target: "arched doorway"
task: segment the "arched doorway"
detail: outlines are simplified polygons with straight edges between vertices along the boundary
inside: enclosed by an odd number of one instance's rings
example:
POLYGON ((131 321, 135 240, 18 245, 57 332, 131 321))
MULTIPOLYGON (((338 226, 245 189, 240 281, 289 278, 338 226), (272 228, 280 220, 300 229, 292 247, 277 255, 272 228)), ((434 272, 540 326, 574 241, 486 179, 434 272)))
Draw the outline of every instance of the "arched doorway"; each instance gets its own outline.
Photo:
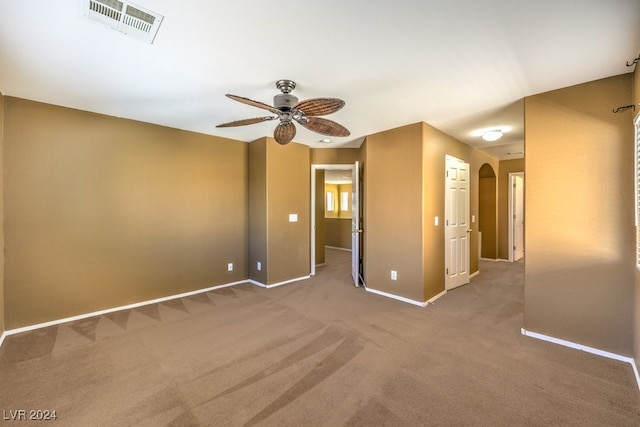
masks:
POLYGON ((480 257, 488 259, 498 259, 497 227, 497 179, 496 174, 491 165, 484 163, 479 170, 479 233, 480 257))

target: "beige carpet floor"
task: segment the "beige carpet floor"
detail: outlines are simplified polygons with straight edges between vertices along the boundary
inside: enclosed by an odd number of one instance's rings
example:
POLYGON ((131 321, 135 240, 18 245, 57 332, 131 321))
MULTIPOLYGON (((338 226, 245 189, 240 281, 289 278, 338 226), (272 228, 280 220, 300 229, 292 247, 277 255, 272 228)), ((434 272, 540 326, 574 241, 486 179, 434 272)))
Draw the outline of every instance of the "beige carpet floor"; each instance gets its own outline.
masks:
POLYGON ((12 336, 8 336, 0 351, 0 408, 6 418, 18 410, 56 410, 56 422, 2 421, 8 425, 111 426, 241 426, 248 425, 283 426, 414 426, 437 425, 510 426, 519 425, 640 426, 640 396, 631 365, 522 336, 523 264, 480 262, 481 273, 467 285, 452 291, 424 309, 366 292, 351 285, 349 252, 327 250, 327 262, 312 279, 267 290, 246 284, 12 336))

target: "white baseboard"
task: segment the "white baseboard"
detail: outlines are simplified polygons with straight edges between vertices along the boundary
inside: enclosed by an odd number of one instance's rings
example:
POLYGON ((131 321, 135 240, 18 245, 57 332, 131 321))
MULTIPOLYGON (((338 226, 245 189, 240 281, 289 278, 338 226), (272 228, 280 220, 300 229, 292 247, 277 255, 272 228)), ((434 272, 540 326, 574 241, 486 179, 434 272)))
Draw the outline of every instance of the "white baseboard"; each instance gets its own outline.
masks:
MULTIPOLYGON (((129 309, 166 301, 190 296, 240 284, 250 282, 247 280, 239 281, 197 290, 155 299, 116 307, 64 318, 18 328, 8 330, 3 333, 3 337, 29 331, 70 322, 119 311, 129 309)), ((2 341, 0 341, 1 346, 2 341)))
POLYGON ((414 300, 386 292, 373 289, 369 288, 365 286, 365 291, 369 292, 389 298, 393 299, 407 303, 418 306, 423 307, 423 308, 430 304, 432 304, 438 299, 445 295, 448 292, 445 290, 426 301, 422 302, 414 300))
POLYGON ((497 258, 498 259, 486 258, 482 258, 481 256, 480 260, 492 262, 512 262, 507 259, 503 259, 497 258))
POLYGON ((445 295, 448 292, 445 290, 428 300, 425 305, 429 304, 433 304, 436 300, 445 295))
POLYGON ((263 283, 252 280, 248 280, 248 282, 257 286, 269 289, 269 288, 273 288, 291 283, 304 280, 310 279, 312 277, 309 275, 305 276, 304 276, 280 282, 273 284, 267 285, 263 283))
POLYGON ((480 271, 479 273, 479 270, 471 274, 470 275, 470 279, 474 278, 475 276, 479 275, 480 271))
POLYGON ((250 279, 249 278, 248 282, 256 286, 264 288, 267 288, 267 285, 257 281, 250 279))
POLYGON ((633 369, 638 388, 640 389, 640 376, 634 358, 623 356, 584 345, 545 335, 529 331, 523 328, 521 328, 522 335, 542 340, 575 349, 598 355, 603 357, 620 361, 630 363, 633 369))
POLYGON ((199 294, 214 290, 233 286, 245 283, 250 283, 260 287, 271 288, 302 280, 308 279, 312 276, 305 276, 298 278, 289 280, 270 285, 267 285, 248 279, 210 287, 206 288, 145 301, 116 307, 50 321, 4 331, 0 336, 0 347, 7 336, 39 329, 47 327, 84 319, 119 311, 167 301, 199 294))
POLYGON ((333 246, 327 246, 326 244, 325 248, 338 250, 352 252, 352 249, 348 248, 337 247, 333 246))
POLYGON ((389 293, 373 289, 366 287, 366 291, 369 292, 386 297, 394 299, 414 305, 420 306, 421 307, 425 307, 427 304, 427 302, 421 302, 404 297, 389 293))

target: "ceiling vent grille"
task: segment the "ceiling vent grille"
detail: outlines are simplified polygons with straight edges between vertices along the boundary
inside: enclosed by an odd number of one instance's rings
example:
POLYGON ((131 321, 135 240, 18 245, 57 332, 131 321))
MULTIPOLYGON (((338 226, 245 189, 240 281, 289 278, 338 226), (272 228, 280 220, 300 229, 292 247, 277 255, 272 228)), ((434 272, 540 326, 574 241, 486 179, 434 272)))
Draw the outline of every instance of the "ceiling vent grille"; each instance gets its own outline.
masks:
POLYGON ((82 0, 82 8, 83 16, 92 21, 100 23, 127 35, 152 44, 163 18, 163 16, 143 8, 127 1, 111 0, 82 0))

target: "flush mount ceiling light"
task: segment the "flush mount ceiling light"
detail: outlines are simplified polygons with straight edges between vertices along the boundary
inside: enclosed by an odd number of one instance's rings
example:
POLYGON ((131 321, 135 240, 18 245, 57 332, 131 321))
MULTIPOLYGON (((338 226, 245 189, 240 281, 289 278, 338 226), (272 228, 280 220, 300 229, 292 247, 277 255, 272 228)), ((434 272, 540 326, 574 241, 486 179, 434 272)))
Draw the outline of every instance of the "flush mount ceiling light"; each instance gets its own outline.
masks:
POLYGON ((491 142, 495 141, 499 139, 503 136, 503 134, 502 130, 498 129, 492 129, 494 130, 489 130, 485 131, 482 135, 482 139, 486 141, 491 142))
POLYGON ((506 133, 510 132, 512 129, 512 127, 508 125, 494 125, 494 126, 475 129, 469 133, 469 136, 476 138, 481 137, 485 141, 489 142, 493 142, 499 139, 506 133))
POLYGON ((332 140, 327 138, 326 138, 319 140, 319 143, 327 144, 332 142, 332 140))

